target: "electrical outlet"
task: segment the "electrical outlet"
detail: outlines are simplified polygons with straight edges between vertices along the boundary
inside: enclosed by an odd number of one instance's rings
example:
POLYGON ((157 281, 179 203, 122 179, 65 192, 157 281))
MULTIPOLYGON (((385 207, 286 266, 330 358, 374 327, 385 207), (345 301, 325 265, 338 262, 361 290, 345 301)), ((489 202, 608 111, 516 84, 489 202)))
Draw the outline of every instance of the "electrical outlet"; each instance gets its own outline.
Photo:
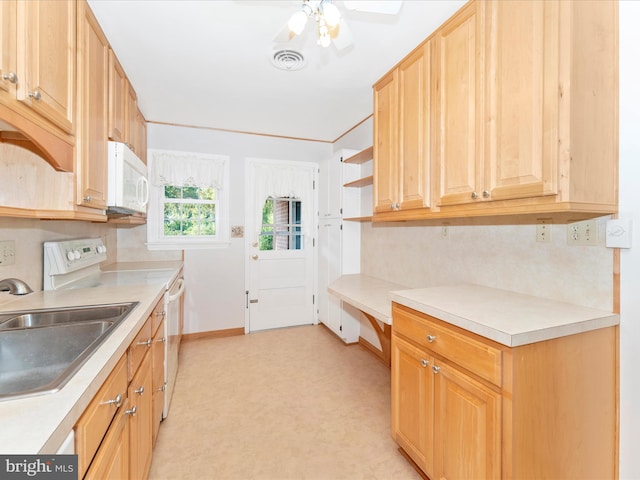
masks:
POLYGON ((539 219, 536 228, 536 242, 547 243, 551 243, 551 224, 549 220, 543 219, 539 219))
POLYGON ((15 240, 8 240, 6 241, 0 241, 0 266, 4 266, 11 265, 15 264, 15 240))
POLYGON ((584 221, 572 223, 568 225, 567 238, 568 244, 572 246, 598 246, 598 228, 596 220, 586 220, 584 221))

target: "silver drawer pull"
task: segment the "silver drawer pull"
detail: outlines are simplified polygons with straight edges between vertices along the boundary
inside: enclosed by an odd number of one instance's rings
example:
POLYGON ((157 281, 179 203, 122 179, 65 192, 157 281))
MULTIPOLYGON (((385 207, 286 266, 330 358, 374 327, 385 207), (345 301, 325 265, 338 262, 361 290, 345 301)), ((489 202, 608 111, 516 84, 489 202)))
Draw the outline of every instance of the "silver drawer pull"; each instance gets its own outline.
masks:
POLYGON ((17 75, 14 73, 16 72, 10 72, 2 75, 2 79, 9 82, 13 84, 17 84, 18 80, 17 75))
POLYGON ((427 367, 429 365, 429 361, 425 359, 421 359, 421 363, 422 367, 427 367))
POLYGON ((135 393, 139 395, 143 395, 145 389, 144 385, 142 386, 141 386, 137 389, 134 390, 135 393))
POLYGON ((137 412, 137 407, 134 405, 131 409, 125 410, 125 412, 124 413, 128 415, 135 416, 137 412))
POLYGON ((166 391, 166 384, 164 384, 155 391, 163 392, 166 391))
POLYGON ((42 96, 40 92, 37 90, 28 93, 28 96, 32 98, 37 101, 41 100, 42 96))
POLYGON ((434 335, 427 335, 427 337, 426 338, 429 343, 432 343, 436 340, 436 336, 434 335))
POLYGON ((166 313, 167 312, 163 311, 161 312, 157 312, 156 311, 155 316, 159 317, 157 316, 165 317, 166 313))
POLYGON ((136 346, 137 345, 142 346, 146 345, 147 347, 151 347, 152 341, 152 340, 150 337, 148 340, 144 341, 137 342, 136 346))
POLYGON ((442 367, 434 366, 436 365, 432 366, 432 369, 435 374, 438 374, 440 372, 441 368, 442 367))
POLYGON ((117 408, 119 408, 122 404, 122 396, 123 395, 119 394, 113 399, 102 402, 101 401, 101 405, 113 405, 117 408))

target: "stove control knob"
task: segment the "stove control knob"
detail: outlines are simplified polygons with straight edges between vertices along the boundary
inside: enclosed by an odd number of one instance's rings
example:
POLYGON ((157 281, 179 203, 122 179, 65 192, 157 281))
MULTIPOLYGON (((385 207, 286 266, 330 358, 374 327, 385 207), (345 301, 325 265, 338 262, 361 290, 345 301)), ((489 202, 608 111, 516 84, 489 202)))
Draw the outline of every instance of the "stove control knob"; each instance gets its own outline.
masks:
POLYGON ((79 250, 75 250, 77 251, 74 251, 74 257, 76 260, 80 259, 81 255, 81 254, 79 250))
POLYGON ((101 254, 102 253, 106 253, 106 246, 102 245, 101 245, 97 247, 97 252, 101 254))
POLYGON ((73 261, 75 258, 74 252, 70 250, 69 250, 66 255, 68 260, 71 261, 73 261))

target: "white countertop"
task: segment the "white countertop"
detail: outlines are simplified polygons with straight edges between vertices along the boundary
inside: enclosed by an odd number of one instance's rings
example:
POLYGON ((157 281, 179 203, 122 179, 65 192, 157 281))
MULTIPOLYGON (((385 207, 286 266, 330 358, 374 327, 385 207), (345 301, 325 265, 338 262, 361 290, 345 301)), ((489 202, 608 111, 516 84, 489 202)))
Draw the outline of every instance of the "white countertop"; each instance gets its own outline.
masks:
POLYGON ((389 299, 389 291, 403 289, 408 288, 402 285, 382 280, 377 278, 359 274, 353 274, 349 275, 344 275, 328 286, 328 291, 344 301, 352 305, 360 310, 389 325, 392 323, 391 314, 391 303, 389 299))
MULTIPOLYGON (((0 400, 0 454, 13 454, 55 453, 97 391, 164 294, 166 278, 159 278, 156 284, 118 286, 35 292, 0 304, 0 311, 6 311, 126 302, 136 301, 141 302, 92 355, 59 392, 13 400, 0 400)), ((183 263, 179 261, 165 262, 138 262, 112 265, 107 269, 119 271, 143 269, 172 269, 171 280, 177 276, 183 263)))
POLYGON ((476 285, 458 285, 393 291, 389 294, 388 299, 510 347, 533 343, 619 324, 619 315, 613 313, 557 301, 476 285))

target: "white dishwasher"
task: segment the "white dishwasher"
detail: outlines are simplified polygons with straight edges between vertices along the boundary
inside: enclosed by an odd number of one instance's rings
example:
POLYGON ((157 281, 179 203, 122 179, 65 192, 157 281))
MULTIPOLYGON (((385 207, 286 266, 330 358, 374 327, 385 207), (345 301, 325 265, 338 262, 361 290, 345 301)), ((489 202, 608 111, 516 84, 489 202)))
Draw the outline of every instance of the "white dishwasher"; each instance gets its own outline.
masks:
POLYGON ((165 326, 165 336, 166 340, 165 349, 165 383, 166 387, 163 414, 163 419, 167 417, 170 404, 173 394, 178 367, 178 358, 179 346, 183 330, 182 305, 184 290, 184 279, 181 273, 174 281, 165 293, 164 298, 165 326))

